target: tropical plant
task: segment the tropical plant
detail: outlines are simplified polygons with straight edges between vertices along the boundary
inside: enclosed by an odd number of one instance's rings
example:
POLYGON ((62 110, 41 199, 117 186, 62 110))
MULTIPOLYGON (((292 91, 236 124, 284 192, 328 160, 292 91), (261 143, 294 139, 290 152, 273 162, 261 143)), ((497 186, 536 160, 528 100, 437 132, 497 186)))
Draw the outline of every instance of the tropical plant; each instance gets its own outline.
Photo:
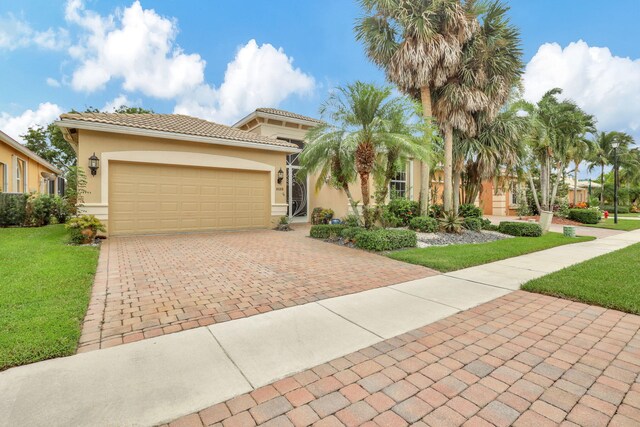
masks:
POLYGON ((463 218, 452 212, 445 212, 442 218, 438 219, 440 227, 444 232, 451 233, 461 233, 463 225, 463 218))
POLYGON ((105 227, 94 215, 84 215, 82 216, 73 218, 69 220, 65 226, 70 234, 70 242, 74 244, 88 244, 93 242, 98 232, 100 231, 105 232, 105 227))
POLYGON ((590 156, 588 170, 591 171, 596 167, 600 167, 600 182, 601 186, 600 197, 600 204, 604 204, 604 192, 601 190, 604 189, 605 175, 604 170, 606 166, 613 163, 613 144, 615 143, 619 144, 619 150, 623 151, 635 142, 630 135, 623 132, 612 131, 610 132, 596 132, 594 142, 595 145, 590 156))
MULTIPOLYGON (((316 127, 310 136, 302 154, 303 169, 319 168, 326 175, 337 162, 327 163, 330 157, 341 160, 337 171, 341 172, 340 183, 346 191, 352 179, 350 165, 354 165, 360 180, 365 228, 370 228, 373 224, 375 211, 371 208, 370 179, 375 167, 376 160, 385 149, 390 140, 405 146, 414 145, 413 135, 393 131, 399 130, 392 125, 403 102, 400 98, 391 97, 392 89, 361 82, 357 82, 336 89, 322 106, 320 112, 326 124, 316 127), (332 141, 329 149, 313 148, 316 142, 326 140, 332 141), (316 150, 321 152, 318 156, 304 153, 312 153, 316 150), (334 156, 334 152, 341 153, 334 156)), ((355 205, 351 199, 352 206, 356 212, 355 205)))
POLYGON ((427 216, 419 216, 411 219, 409 226, 410 229, 422 232, 431 233, 435 233, 438 229, 438 221, 434 218, 427 216))
MULTIPOLYGON (((442 86, 451 76, 455 74, 462 59, 463 46, 479 28, 479 23, 475 17, 474 2, 462 3, 458 0, 422 1, 390 0, 359 0, 365 15, 357 21, 355 29, 357 40, 362 41, 368 56, 373 62, 384 70, 389 81, 395 83, 401 91, 421 102, 423 115, 428 122, 431 118, 433 109, 432 91, 442 86)), ((429 161, 421 161, 420 207, 422 215, 427 215, 430 195, 430 172, 429 161)))

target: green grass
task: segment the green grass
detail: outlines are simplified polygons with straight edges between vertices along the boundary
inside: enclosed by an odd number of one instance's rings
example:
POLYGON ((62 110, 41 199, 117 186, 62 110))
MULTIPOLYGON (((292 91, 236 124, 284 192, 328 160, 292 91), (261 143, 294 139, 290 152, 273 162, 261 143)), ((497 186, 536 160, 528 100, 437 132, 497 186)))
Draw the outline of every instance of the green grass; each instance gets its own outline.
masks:
POLYGON ((640 277, 637 268, 640 257, 640 243, 628 247, 570 267, 529 282, 523 285, 522 289, 529 291, 560 297, 635 314, 640 314, 640 277))
POLYGON ((81 324, 87 309, 99 251, 96 247, 67 245, 67 233, 61 224, 39 228, 14 228, 0 229, 0 370, 45 359, 74 354, 80 336, 81 324))
POLYGON ((581 224, 584 226, 599 228, 611 229, 615 230, 630 231, 640 229, 640 221, 636 220, 627 220, 619 218, 618 224, 614 224, 614 218, 610 217, 607 219, 602 221, 598 224, 581 224))
POLYGON ((619 217, 640 217, 640 213, 627 213, 625 214, 619 214, 619 217))
POLYGON ((561 245, 593 240, 593 237, 586 237, 568 238, 559 233, 548 233, 540 237, 518 237, 485 243, 456 245, 411 249, 389 253, 388 256, 394 259, 431 268, 443 272, 447 272, 483 264, 538 251, 561 245))

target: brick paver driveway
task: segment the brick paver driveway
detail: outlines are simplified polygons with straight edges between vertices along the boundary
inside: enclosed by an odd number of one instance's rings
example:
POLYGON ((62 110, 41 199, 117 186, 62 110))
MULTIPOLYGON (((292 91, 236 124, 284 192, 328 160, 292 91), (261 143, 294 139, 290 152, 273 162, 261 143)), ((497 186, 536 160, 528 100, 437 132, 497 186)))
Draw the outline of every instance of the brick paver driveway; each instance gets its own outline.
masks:
POLYGON ((501 298, 284 379, 175 421, 171 426, 252 426, 258 424, 281 426, 353 426, 357 425, 404 426, 408 424, 438 426, 462 425, 475 426, 635 426, 640 425, 640 317, 556 298, 518 291, 501 298))
POLYGON ((103 244, 91 301, 82 332, 79 351, 102 348, 196 327, 248 316, 272 310, 403 282, 435 274, 432 270, 395 261, 379 255, 342 247, 308 238, 308 226, 297 226, 294 232, 278 232, 270 230, 114 238, 106 240, 103 244))

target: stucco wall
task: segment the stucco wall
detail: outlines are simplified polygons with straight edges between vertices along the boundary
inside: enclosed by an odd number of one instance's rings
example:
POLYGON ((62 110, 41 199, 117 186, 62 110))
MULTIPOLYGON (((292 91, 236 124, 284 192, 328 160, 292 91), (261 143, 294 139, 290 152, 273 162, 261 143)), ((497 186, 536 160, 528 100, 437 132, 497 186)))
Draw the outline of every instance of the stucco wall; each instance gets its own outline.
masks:
POLYGON ((87 193, 84 198, 84 210, 103 220, 108 220, 108 192, 104 190, 108 185, 108 159, 117 157, 118 161, 126 160, 128 152, 137 156, 135 161, 146 161, 141 159, 149 158, 152 163, 187 164, 235 169, 252 169, 248 162, 259 163, 264 171, 269 169, 272 174, 271 183, 273 192, 272 215, 272 223, 276 223, 280 216, 286 213, 286 195, 284 183, 277 184, 275 175, 279 169, 286 170, 286 153, 282 152, 253 149, 148 137, 84 130, 79 130, 79 165, 87 175, 87 193), (95 152, 101 162, 96 176, 92 176, 88 168, 88 158, 95 152))
MULTIPOLYGON (((42 172, 53 173, 55 172, 47 167, 28 157, 21 152, 1 141, 0 142, 0 163, 7 165, 8 169, 7 178, 8 182, 7 189, 8 192, 21 192, 22 189, 14 188, 14 182, 15 172, 13 160, 13 155, 25 161, 27 168, 27 186, 28 192, 45 192, 48 190, 44 185, 44 179, 41 175, 42 172)), ((0 191, 4 190, 0 185, 0 191)))

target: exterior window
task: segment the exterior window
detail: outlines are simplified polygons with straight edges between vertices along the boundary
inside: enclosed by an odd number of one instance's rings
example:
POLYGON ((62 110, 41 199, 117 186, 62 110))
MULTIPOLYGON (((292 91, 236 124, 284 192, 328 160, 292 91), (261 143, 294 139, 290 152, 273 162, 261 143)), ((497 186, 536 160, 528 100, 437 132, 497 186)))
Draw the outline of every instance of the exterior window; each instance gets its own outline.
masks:
POLYGON ((406 170, 398 173, 390 182, 390 198, 402 198, 406 197, 407 185, 407 176, 406 170))
MULTIPOLYGON (((294 166, 299 166, 299 154, 301 153, 295 153, 287 155, 287 165, 294 166)), ((285 141, 296 145, 301 149, 304 148, 304 142, 299 140, 290 139, 290 138, 277 137, 278 141, 279 140, 285 141)))
POLYGON ((510 204, 515 207, 518 203, 518 192, 519 190, 517 182, 512 182, 511 187, 511 199, 510 204))
POLYGON ((48 192, 49 195, 55 195, 55 180, 47 180, 48 192))
POLYGON ((26 165, 25 161, 21 159, 17 159, 16 178, 16 187, 15 192, 19 192, 26 193, 27 191, 27 180, 25 174, 26 169, 26 165))
POLYGON ((0 163, 0 192, 7 192, 8 190, 8 168, 6 164, 2 163, 0 163))
POLYGON ((65 192, 65 186, 66 182, 64 178, 62 177, 57 177, 58 185, 58 195, 63 196, 64 196, 65 192))

